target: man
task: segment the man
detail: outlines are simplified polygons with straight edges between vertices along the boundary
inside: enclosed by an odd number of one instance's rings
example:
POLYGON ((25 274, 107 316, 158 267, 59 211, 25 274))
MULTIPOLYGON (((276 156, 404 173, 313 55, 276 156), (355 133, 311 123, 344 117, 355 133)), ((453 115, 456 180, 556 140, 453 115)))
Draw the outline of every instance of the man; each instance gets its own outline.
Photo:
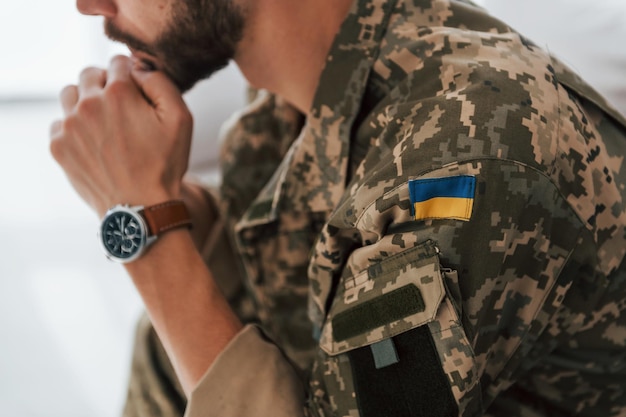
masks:
MULTIPOLYGON (((626 294, 625 120, 562 64, 468 2, 435 0, 300 0, 195 0, 78 0, 81 13, 104 15, 109 35, 130 45, 134 58, 115 57, 108 70, 88 69, 60 95, 66 117, 52 126, 51 150, 80 194, 103 219, 101 239, 109 257, 125 263, 188 399, 187 416, 570 416, 622 416, 626 414, 626 294), (253 86, 266 88, 231 127, 223 146, 224 177, 218 203, 184 179, 192 123, 179 93, 233 57, 253 86), (222 250, 217 234, 222 221, 241 268, 247 299, 223 296, 217 283, 235 276, 233 265, 225 270, 213 248, 204 259, 199 250, 207 236, 222 250), (148 250, 143 251, 145 234, 160 234, 148 250), (144 207, 143 211, 114 207, 119 204, 144 207), (242 325, 251 310, 255 324, 242 325), (142 231, 142 217, 148 220, 150 232, 142 231)), ((181 406, 151 333, 142 328, 134 371, 138 389, 129 397, 128 415, 167 415, 181 406)))

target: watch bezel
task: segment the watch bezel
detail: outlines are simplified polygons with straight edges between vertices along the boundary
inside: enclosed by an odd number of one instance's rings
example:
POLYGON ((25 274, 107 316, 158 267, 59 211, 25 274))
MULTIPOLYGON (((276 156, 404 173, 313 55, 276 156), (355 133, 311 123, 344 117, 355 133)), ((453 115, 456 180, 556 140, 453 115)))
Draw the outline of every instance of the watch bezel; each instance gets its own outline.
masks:
POLYGON ((98 239, 102 247, 107 258, 114 262, 123 264, 131 262, 137 259, 143 255, 149 245, 154 241, 155 237, 149 235, 150 231, 144 218, 139 212, 143 209, 143 206, 139 206, 117 205, 107 211, 103 218, 98 234, 98 239), (129 257, 120 257, 111 251, 104 241, 105 235, 105 229, 111 217, 120 213, 124 213, 136 220, 139 226, 141 237, 138 250, 129 257))

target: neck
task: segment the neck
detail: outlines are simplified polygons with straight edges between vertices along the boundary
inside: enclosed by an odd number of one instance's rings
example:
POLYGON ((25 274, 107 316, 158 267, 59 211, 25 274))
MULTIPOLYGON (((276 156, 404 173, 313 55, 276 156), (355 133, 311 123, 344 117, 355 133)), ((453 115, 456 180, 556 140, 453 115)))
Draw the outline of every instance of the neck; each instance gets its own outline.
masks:
POLYGON ((245 77, 253 87, 266 89, 281 96, 305 114, 309 112, 328 53, 341 24, 347 15, 353 0, 240 0, 250 4, 246 10, 248 23, 236 55, 235 60, 245 77))

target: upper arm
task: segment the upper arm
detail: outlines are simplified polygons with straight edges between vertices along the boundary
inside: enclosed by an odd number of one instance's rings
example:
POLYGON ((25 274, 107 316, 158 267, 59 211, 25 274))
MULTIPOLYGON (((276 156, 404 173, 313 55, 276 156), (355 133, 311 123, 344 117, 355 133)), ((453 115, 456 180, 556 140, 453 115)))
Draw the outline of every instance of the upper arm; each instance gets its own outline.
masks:
MULTIPOLYGON (((337 269, 341 275, 336 291, 318 291, 314 299, 324 318, 318 363, 327 372, 320 378, 328 388, 333 403, 343 412, 361 407, 362 416, 374 415, 380 406, 435 408, 433 396, 440 399, 436 406, 443 415, 472 415, 471 410, 480 410, 514 382, 529 352, 543 349, 536 343, 558 310, 573 277, 560 274, 581 237, 581 224, 549 178, 529 167, 512 161, 485 159, 451 164, 415 177, 390 189, 380 188, 377 197, 362 202, 357 197, 342 206, 329 223, 358 230, 360 245, 337 269), (408 181, 467 176, 476 179, 470 215, 466 220, 437 215, 437 206, 415 213, 408 181), (377 368, 381 361, 379 351, 392 352, 396 348, 397 362, 377 368)), ((373 196, 373 180, 352 195, 373 196)), ((328 247, 342 232, 322 238, 328 247)), ((384 353, 382 363, 388 363, 384 353)))

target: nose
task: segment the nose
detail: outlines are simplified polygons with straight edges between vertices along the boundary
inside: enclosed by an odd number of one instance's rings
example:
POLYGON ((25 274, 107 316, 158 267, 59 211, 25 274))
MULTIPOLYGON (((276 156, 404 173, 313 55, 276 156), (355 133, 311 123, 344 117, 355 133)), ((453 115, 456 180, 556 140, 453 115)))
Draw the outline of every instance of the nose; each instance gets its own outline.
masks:
POLYGON ((115 4, 112 0, 76 0, 76 6, 78 10, 81 14, 88 15, 97 15, 110 18, 114 17, 117 11, 117 8, 115 4))

